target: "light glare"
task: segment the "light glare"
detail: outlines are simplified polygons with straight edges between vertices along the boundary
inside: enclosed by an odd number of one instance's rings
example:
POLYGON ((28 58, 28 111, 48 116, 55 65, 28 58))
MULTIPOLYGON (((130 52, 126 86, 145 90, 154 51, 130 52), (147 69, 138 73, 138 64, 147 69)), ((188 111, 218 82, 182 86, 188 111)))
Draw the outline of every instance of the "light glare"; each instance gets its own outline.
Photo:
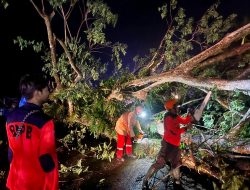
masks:
POLYGON ((145 113, 147 112, 143 111, 139 114, 139 117, 144 118, 145 118, 147 114, 145 113))

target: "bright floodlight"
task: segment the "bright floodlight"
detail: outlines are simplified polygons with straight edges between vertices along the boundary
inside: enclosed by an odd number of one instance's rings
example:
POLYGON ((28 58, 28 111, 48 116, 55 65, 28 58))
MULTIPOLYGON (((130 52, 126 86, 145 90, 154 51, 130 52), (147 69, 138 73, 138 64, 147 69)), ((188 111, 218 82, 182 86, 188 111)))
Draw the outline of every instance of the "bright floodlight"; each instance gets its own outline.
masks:
POLYGON ((139 114, 139 117, 144 118, 145 118, 147 114, 145 113, 147 112, 143 111, 139 114))

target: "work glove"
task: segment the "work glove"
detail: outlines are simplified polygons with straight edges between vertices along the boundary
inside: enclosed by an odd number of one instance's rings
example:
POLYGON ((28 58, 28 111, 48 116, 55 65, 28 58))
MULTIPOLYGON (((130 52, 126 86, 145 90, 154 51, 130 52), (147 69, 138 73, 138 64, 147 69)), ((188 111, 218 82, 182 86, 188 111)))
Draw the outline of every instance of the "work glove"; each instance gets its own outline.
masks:
POLYGON ((145 132, 141 130, 139 130, 139 133, 143 135, 144 133, 145 135, 145 132))

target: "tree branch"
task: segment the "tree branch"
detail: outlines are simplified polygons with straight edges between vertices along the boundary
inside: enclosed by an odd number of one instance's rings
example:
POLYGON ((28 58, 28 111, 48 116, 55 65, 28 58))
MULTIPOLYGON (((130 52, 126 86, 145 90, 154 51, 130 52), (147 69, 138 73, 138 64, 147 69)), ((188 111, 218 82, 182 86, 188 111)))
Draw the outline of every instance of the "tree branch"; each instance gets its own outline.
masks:
POLYGON ((43 18, 45 17, 44 13, 42 13, 38 7, 33 1, 34 0, 30 0, 31 3, 40 16, 43 18))
POLYGON ((235 79, 239 80, 245 78, 250 75, 250 64, 243 72, 238 75, 235 79))
POLYGON ((197 68, 200 69, 204 68, 205 67, 210 66, 221 61, 226 60, 224 59, 229 58, 235 56, 240 55, 244 53, 249 50, 250 50, 250 43, 245 43, 247 44, 243 44, 243 45, 236 48, 234 48, 231 50, 227 52, 223 52, 225 53, 219 55, 206 60, 206 61, 203 62, 199 64, 197 68))
MULTIPOLYGON (((44 8, 44 4, 43 7, 43 11, 41 11, 38 7, 33 1, 34 0, 30 0, 31 3, 40 16, 44 19, 45 24, 47 31, 48 39, 51 55, 51 62, 53 66, 53 68, 56 68, 56 62, 57 64, 56 56, 56 52, 55 45, 56 47, 55 39, 53 35, 53 33, 51 25, 51 21, 55 13, 53 12, 49 15, 46 14, 44 8)), ((56 73, 54 73, 53 76, 55 79, 57 86, 58 89, 60 89, 62 88, 62 84, 61 84, 59 75, 56 73)), ((43 5, 43 2, 42 3, 43 5)))
MULTIPOLYGON (((137 79, 129 82, 124 85, 125 87, 138 86, 136 87, 145 86, 144 88, 136 92, 132 92, 134 96, 140 99, 145 99, 149 91, 153 88, 165 83, 170 82, 178 82, 192 86, 200 88, 206 88, 210 89, 215 87, 220 90, 224 90, 233 91, 238 90, 242 91, 246 94, 250 95, 250 80, 232 80, 214 79, 208 78, 210 79, 200 79, 189 76, 188 73, 196 66, 203 61, 204 61, 210 57, 215 56, 219 54, 224 50, 233 42, 249 34, 250 34, 250 24, 248 24, 231 33, 224 37, 223 39, 213 46, 190 59, 173 69, 169 71, 157 75, 141 78, 143 79, 137 79)), ((235 49, 239 51, 235 52, 230 51, 227 55, 222 56, 223 54, 214 58, 213 62, 221 59, 227 56, 231 56, 243 53, 249 49, 249 42, 247 44, 235 49)), ((116 95, 111 97, 118 96, 116 91, 116 95)))
POLYGON ((74 81, 74 83, 76 83, 82 79, 82 74, 81 72, 75 64, 70 53, 67 48, 64 42, 61 40, 57 38, 57 40, 60 44, 64 50, 65 53, 68 58, 69 62, 69 63, 74 71, 76 72, 77 76, 74 81))
POLYGON ((179 73, 179 75, 173 72, 165 72, 165 73, 155 76, 148 77, 141 79, 137 79, 132 82, 127 86, 141 86, 146 84, 151 83, 150 85, 144 88, 143 89, 133 93, 135 97, 136 96, 143 96, 140 94, 143 94, 148 93, 151 89, 168 82, 177 82, 189 85, 190 86, 197 87, 201 88, 199 87, 210 89, 215 87, 220 90, 236 91, 237 90, 242 91, 248 94, 249 93, 250 95, 250 80, 235 80, 229 81, 231 80, 215 79, 200 79, 189 76, 181 75, 179 73))
POLYGON ((185 73, 186 73, 190 72, 193 68, 203 61, 210 57, 217 55, 223 52, 226 48, 230 46, 231 43, 237 40, 250 34, 250 23, 246 25, 231 33, 227 35, 221 40, 217 43, 216 44, 197 55, 190 59, 186 61, 177 67, 176 66, 175 70, 179 70, 185 73))
POLYGON ((227 139, 234 138, 238 135, 241 129, 244 125, 245 121, 248 121, 250 118, 250 107, 248 110, 240 121, 236 126, 231 129, 230 130, 227 134, 226 137, 227 139))

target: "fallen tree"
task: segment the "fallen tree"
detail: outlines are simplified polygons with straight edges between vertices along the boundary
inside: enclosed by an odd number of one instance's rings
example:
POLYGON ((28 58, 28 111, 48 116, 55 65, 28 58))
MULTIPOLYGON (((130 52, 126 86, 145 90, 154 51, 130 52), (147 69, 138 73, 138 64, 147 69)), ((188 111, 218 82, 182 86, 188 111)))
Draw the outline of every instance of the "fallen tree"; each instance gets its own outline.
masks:
MULTIPOLYGON (((123 85, 123 88, 119 89, 119 94, 118 89, 114 89, 108 98, 113 97, 111 98, 121 99, 123 89, 131 87, 142 87, 141 89, 131 93, 139 99, 145 100, 148 94, 153 88, 158 87, 163 84, 169 82, 177 82, 187 84, 187 85, 199 88, 210 89, 215 87, 220 90, 234 91, 238 90, 250 95, 250 79, 225 80, 223 79, 207 78, 195 77, 191 75, 191 72, 198 67, 204 67, 205 64, 207 67, 217 63, 218 65, 218 61, 228 58, 228 54, 226 50, 234 42, 238 42, 238 49, 244 49, 244 51, 238 51, 234 48, 230 51, 237 52, 232 55, 237 55, 245 53, 250 51, 250 47, 248 43, 244 45, 244 44, 239 43, 240 39, 244 38, 250 34, 250 23, 229 34, 217 43, 211 47, 190 59, 181 64, 175 68, 163 73, 157 74, 150 76, 145 77, 131 81, 123 85), (215 56, 219 57, 221 58, 215 58, 215 56)), ((250 74, 247 68, 247 74, 245 69, 237 75, 242 75, 246 76, 250 74)))
MULTIPOLYGON (((247 96, 250 96, 250 77, 249 62, 240 66, 244 61, 244 59, 248 59, 250 51, 250 45, 248 41, 250 34, 250 23, 248 23, 227 34, 214 44, 208 46, 196 55, 179 62, 179 64, 174 64, 168 59, 171 53, 175 54, 177 50, 178 45, 173 45, 173 48, 169 47, 171 43, 167 41, 169 37, 169 33, 174 33, 171 24, 168 28, 166 33, 161 41, 159 46, 143 69, 145 74, 120 86, 115 88, 108 97, 107 100, 116 99, 120 101, 127 99, 129 95, 137 98, 142 101, 146 101, 150 94, 154 89, 158 88, 167 83, 181 83, 201 90, 205 92, 209 90, 228 91, 228 95, 232 92, 241 92, 247 96), (217 75, 204 76, 205 71, 210 70, 216 71, 217 75), (166 65, 167 70, 158 69, 166 65)), ((231 171, 224 172, 228 165, 224 162, 232 163, 232 167, 236 168, 243 171, 249 171, 250 165, 245 163, 244 158, 249 159, 250 151, 250 144, 249 140, 238 137, 243 128, 249 121, 249 110, 246 110, 247 106, 244 110, 239 110, 236 114, 238 123, 229 129, 222 135, 216 133, 212 135, 208 130, 221 130, 213 126, 209 129, 205 129, 208 133, 190 136, 183 139, 188 142, 189 151, 185 151, 185 153, 182 157, 182 165, 196 171, 210 176, 216 179, 222 183, 230 183, 227 174, 231 171)), ((216 95, 215 99, 226 111, 233 111, 227 96, 221 97, 216 95)), ((185 42, 193 40, 198 29, 192 32, 190 40, 185 39, 185 42)), ((227 117, 223 115, 216 119, 219 123, 222 116, 227 117)), ((174 59, 178 60, 177 55, 174 59)), ((227 185, 222 188, 226 189, 227 185)))

